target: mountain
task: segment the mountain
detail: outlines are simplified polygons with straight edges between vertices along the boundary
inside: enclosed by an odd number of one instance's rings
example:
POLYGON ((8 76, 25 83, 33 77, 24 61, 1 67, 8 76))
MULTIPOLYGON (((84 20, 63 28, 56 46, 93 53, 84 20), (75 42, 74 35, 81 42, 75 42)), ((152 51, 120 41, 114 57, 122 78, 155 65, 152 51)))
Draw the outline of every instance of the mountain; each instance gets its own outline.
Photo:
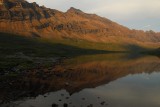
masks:
POLYGON ((40 6, 34 2, 32 3, 28 3, 27 1, 23 0, 0 0, 0 31, 3 32, 7 32, 14 33, 27 36, 38 37, 54 39, 68 39, 85 40, 94 42, 115 43, 126 43, 147 44, 156 46, 160 44, 160 33, 156 33, 152 31, 149 31, 145 32, 141 30, 131 30, 128 28, 118 24, 110 20, 103 17, 101 17, 95 14, 88 14, 78 9, 76 9, 72 7, 66 12, 62 12, 54 9, 47 8, 43 6, 40 6))

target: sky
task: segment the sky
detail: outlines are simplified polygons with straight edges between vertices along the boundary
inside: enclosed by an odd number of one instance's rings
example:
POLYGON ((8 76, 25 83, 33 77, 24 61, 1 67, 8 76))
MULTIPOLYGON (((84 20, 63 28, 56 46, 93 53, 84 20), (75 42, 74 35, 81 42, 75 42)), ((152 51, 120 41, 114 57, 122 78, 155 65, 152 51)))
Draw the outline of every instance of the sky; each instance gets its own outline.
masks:
POLYGON ((120 24, 130 28, 131 29, 148 30, 152 30, 160 32, 160 8, 160 0, 28 0, 26 1, 32 2, 36 2, 40 5, 43 5, 50 8, 59 10, 64 12, 68 10, 70 7, 74 7, 83 11, 87 13, 93 13, 109 19, 120 24))

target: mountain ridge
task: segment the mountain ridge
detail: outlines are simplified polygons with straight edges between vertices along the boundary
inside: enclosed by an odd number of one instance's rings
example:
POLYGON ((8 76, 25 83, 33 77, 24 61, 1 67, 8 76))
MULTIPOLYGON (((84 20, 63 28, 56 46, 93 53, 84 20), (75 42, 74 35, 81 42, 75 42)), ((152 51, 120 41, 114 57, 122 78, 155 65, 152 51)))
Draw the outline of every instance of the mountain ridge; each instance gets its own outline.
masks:
POLYGON ((47 8, 43 6, 39 6, 36 2, 30 3, 24 0, 0 0, 4 2, 0 3, 0 31, 3 32, 7 32, 14 33, 27 36, 39 37, 52 39, 56 38, 61 39, 70 39, 85 40, 95 42, 102 42, 106 43, 110 42, 117 43, 127 43, 148 44, 159 44, 160 42, 160 33, 158 33, 151 31, 147 31, 145 32, 141 30, 132 30, 108 19, 103 17, 101 17, 95 14, 89 14, 84 12, 79 9, 72 7, 68 10, 66 12, 62 12, 54 9, 47 8))

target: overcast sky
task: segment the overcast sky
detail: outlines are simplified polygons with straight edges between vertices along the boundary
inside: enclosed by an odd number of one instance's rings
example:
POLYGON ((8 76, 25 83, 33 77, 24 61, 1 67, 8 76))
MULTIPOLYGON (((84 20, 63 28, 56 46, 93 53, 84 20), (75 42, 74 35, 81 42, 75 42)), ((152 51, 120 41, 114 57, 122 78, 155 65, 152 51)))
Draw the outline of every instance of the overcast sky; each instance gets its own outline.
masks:
POLYGON ((126 26, 130 28, 148 30, 150 29, 156 31, 160 31, 160 0, 29 0, 27 1, 32 2, 34 1, 41 5, 45 5, 47 7, 60 10, 65 12, 65 11, 71 7, 74 7, 88 13, 95 13, 101 16, 105 17, 122 25, 126 26))

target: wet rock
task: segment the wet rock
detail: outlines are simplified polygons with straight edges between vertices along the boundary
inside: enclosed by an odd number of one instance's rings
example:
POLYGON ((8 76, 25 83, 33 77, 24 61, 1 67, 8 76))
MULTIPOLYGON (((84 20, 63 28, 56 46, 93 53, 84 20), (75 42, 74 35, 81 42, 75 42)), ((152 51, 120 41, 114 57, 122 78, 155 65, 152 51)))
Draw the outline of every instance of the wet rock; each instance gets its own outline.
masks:
POLYGON ((66 99, 69 99, 69 97, 66 97, 66 99))
POLYGON ((60 98, 59 101, 62 101, 60 98))
POLYGON ((82 100, 85 100, 85 98, 82 98, 82 100))
POLYGON ((64 102, 63 107, 68 107, 68 105, 69 104, 65 103, 64 102))
POLYGON ((52 107, 58 107, 58 105, 56 104, 52 104, 52 107))
POLYGON ((105 103, 105 101, 101 102, 101 105, 104 105, 105 103))

